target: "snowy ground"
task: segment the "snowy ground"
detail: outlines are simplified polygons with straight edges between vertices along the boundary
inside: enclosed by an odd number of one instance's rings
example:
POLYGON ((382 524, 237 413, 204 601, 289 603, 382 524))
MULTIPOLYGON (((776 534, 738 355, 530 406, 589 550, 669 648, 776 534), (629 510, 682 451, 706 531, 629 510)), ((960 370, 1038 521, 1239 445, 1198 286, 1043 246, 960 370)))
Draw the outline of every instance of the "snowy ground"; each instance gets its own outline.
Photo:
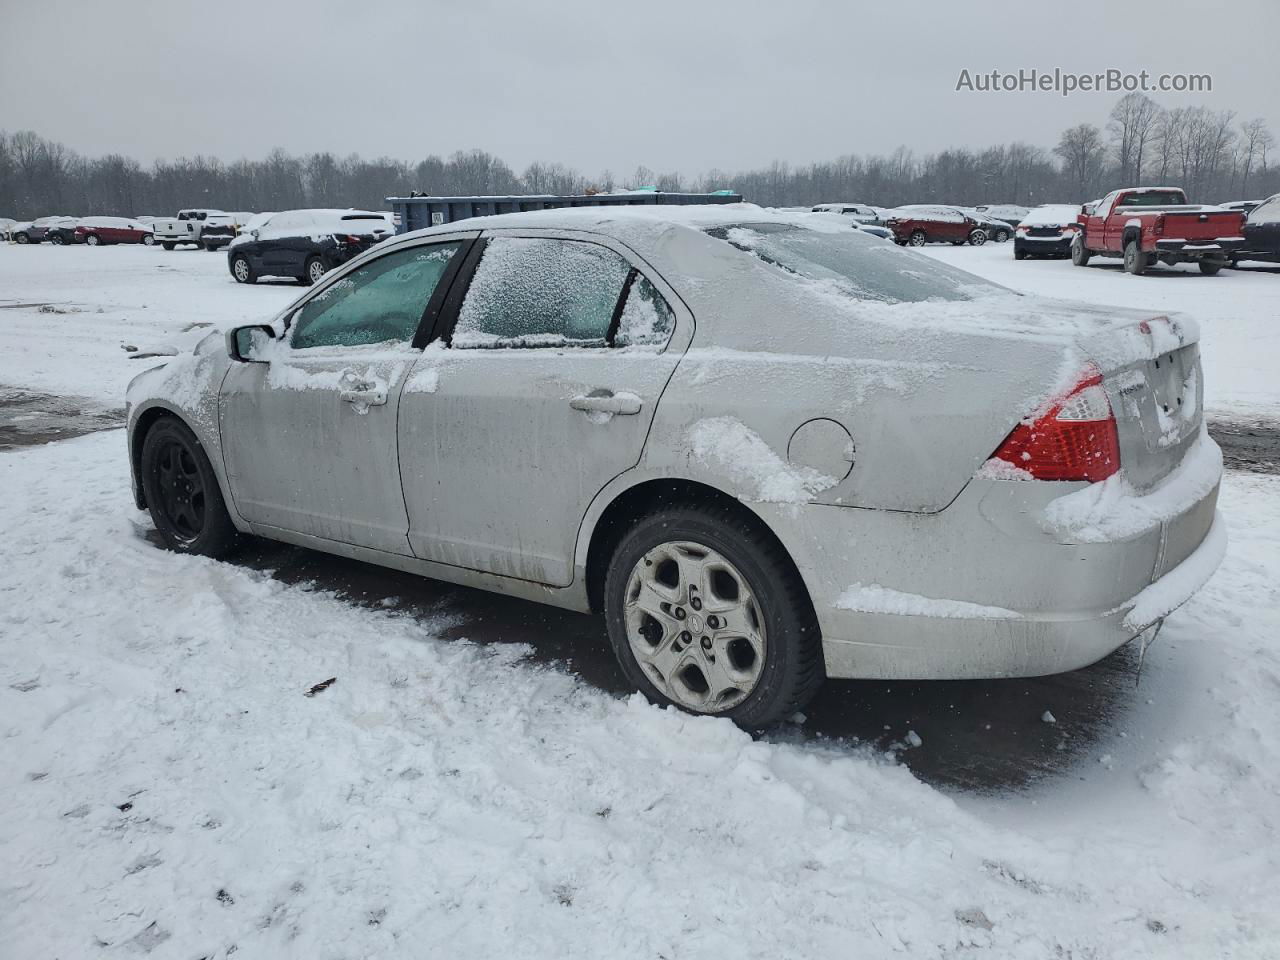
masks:
MULTIPOLYGON (((0 957, 309 957, 458 956, 709 957, 1273 957, 1280 953, 1280 743, 1274 734, 1280 686, 1280 479, 1231 473, 1221 499, 1233 541, 1226 562, 1207 588, 1170 619, 1117 717, 1087 731, 1062 708, 1050 729, 1067 761, 1021 790, 939 790, 916 779, 894 753, 783 732, 755 741, 725 722, 687 717, 606 693, 519 647, 469 644, 453 611, 359 606, 307 583, 287 584, 252 565, 177 557, 155 548, 148 519, 130 504, 122 433, 113 431, 0 454, 0 804, 0 957), (308 698, 305 690, 333 676, 336 683, 308 698)), ((77 309, 66 314, 0 306, 0 383, 115 402, 138 366, 119 346, 162 340, 194 322, 234 323, 273 313, 298 289, 236 287, 217 254, 121 249, 0 248, 0 298, 77 309)), ((1275 356, 1273 276, 1137 280, 1059 263, 1014 264, 1009 246, 929 250, 1019 288, 1138 305, 1127 281, 1158 292, 1177 283, 1181 307, 1202 319, 1206 355, 1275 356)), ((1208 360, 1211 408, 1277 415, 1280 386, 1208 360)))

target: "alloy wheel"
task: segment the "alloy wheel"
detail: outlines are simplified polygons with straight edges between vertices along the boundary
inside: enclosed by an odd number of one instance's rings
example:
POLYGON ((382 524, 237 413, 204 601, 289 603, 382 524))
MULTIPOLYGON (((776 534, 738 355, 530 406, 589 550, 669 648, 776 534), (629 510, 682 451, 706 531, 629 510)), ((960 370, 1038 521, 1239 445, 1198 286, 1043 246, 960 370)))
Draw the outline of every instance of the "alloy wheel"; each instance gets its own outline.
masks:
POLYGON ((665 542, 648 551, 633 567, 626 587, 624 615, 629 646, 647 676, 663 695, 690 711, 720 714, 747 699, 758 683, 765 665, 767 638, 763 613, 749 584, 737 567, 720 553, 696 542, 665 542))
POLYGON ((249 274, 249 267, 247 261, 243 258, 238 258, 234 261, 233 268, 234 274, 236 279, 241 282, 247 282, 249 274))
POLYGON ((313 260, 307 267, 309 279, 314 283, 319 281, 326 272, 323 263, 318 260, 313 260))
POLYGON ((178 538, 186 542, 194 540, 204 531, 206 503, 204 484, 194 454, 185 444, 176 439, 170 439, 161 447, 156 458, 157 479, 161 500, 160 506, 178 538))

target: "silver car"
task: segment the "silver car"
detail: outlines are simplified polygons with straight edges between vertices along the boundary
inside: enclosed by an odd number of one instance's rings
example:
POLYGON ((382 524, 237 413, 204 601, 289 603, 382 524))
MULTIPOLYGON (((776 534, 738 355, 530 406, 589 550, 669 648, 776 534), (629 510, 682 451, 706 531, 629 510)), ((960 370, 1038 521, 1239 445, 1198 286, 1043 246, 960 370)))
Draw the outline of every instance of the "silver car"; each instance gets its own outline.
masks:
POLYGON ((799 710, 824 678, 966 678, 1037 675, 1082 667, 1154 628, 1212 574, 1226 543, 1215 510, 1222 455, 1203 430, 1198 334, 1192 325, 1163 317, 1027 298, 846 227, 743 206, 545 211, 466 221, 395 237, 334 271, 269 323, 213 335, 130 384, 128 426, 134 494, 172 550, 222 557, 247 533, 605 617, 608 637, 629 680, 652 700, 757 727, 799 710))

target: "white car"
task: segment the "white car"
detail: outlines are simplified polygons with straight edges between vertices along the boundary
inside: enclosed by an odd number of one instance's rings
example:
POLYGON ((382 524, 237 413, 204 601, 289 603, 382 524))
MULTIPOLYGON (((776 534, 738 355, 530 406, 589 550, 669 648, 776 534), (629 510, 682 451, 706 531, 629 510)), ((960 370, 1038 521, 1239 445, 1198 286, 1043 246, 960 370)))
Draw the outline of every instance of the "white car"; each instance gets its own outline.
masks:
POLYGON ((860 223, 880 225, 883 221, 877 209, 866 204, 844 203, 826 203, 813 206, 811 212, 837 213, 851 218, 860 223))
POLYGON ((757 727, 796 712, 826 677, 959 678, 1034 675, 1076 669, 1153 630, 1210 576, 1226 548, 1215 510, 1222 454, 1204 430, 1198 330, 1164 315, 1028 298, 813 213, 790 217, 739 204, 698 207, 579 208, 478 218, 397 236, 339 267, 270 321, 207 336, 192 352, 136 377, 128 389, 128 435, 135 495, 173 551, 221 557, 248 533, 575 610, 600 610, 624 675, 651 700, 757 727))

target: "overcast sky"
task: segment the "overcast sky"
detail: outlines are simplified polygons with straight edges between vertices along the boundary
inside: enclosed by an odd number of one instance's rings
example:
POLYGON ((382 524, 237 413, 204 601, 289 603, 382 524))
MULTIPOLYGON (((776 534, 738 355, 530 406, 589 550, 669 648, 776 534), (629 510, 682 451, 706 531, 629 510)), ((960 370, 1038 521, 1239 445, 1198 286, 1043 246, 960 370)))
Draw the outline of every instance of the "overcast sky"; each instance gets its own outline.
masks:
POLYGON ((257 158, 278 145, 294 153, 320 150, 411 159, 476 147, 496 153, 518 169, 534 160, 560 161, 589 173, 629 174, 641 162, 658 172, 753 168, 777 159, 799 164, 851 153, 882 153, 904 144, 919 154, 952 145, 978 146, 1019 139, 1051 147, 1063 127, 1086 120, 1102 124, 1119 93, 956 93, 960 70, 1139 71, 1212 74, 1212 93, 1152 95, 1166 106, 1197 104, 1236 110, 1241 120, 1262 115, 1280 137, 1280 3, 1275 0, 1141 4, 1107 2, 874 2, 655 0, 620 5, 588 0, 530 2, 347 0, 179 2, 0 0, 0 130, 32 129, 89 155, 123 151, 144 160, 194 154, 257 158))

